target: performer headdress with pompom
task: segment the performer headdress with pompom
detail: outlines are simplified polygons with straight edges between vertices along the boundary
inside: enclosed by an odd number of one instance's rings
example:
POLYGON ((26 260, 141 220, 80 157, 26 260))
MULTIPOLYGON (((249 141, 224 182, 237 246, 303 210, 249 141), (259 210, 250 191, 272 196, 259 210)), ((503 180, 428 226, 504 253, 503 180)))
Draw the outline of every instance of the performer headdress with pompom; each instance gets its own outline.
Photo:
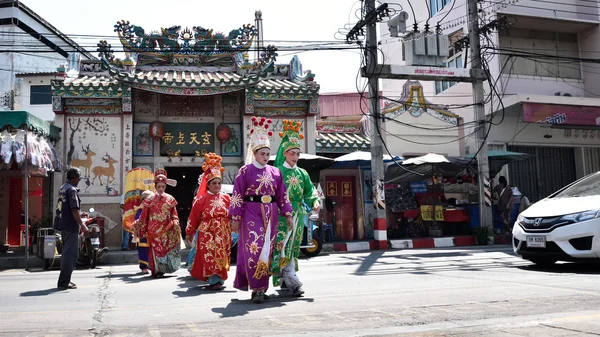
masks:
POLYGON ((264 117, 252 117, 252 121, 253 125, 250 131, 250 140, 249 144, 245 163, 248 164, 252 163, 254 159, 254 153, 258 150, 265 148, 270 148, 270 141, 269 137, 273 137, 273 132, 269 130, 273 121, 264 117))
POLYGON ((149 179, 145 179, 144 178, 143 183, 147 185, 154 183, 155 184, 160 183, 164 183, 170 186, 176 187, 177 185, 177 181, 173 179, 169 179, 167 176, 167 172, 164 168, 160 168, 155 170, 154 175, 154 180, 149 179))
POLYGON ((225 169, 221 164, 222 160, 222 157, 214 153, 207 153, 203 156, 205 160, 202 167, 203 171, 202 178, 196 197, 196 199, 204 194, 208 192, 208 183, 212 180, 217 178, 222 179, 222 175, 225 169))
POLYGON ((277 154, 274 164, 277 167, 281 166, 285 162, 285 158, 284 154, 288 151, 294 149, 301 149, 301 142, 304 138, 304 135, 300 131, 303 123, 299 121, 283 120, 283 131, 278 134, 282 138, 277 154))

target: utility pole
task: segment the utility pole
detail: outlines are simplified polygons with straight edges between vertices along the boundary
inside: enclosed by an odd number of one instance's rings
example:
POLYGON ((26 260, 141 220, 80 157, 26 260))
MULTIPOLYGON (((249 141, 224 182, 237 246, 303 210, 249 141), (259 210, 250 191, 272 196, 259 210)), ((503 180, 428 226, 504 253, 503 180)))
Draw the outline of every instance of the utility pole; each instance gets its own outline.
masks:
MULTIPOLYGON (((489 178, 488 147, 486 137, 486 130, 487 126, 484 101, 484 97, 483 80, 479 78, 472 82, 474 110, 475 120, 477 124, 476 136, 478 148, 477 158, 478 170, 478 180, 480 211, 480 224, 481 228, 487 227, 492 228, 493 224, 491 208, 491 188, 489 178)), ((469 39, 471 55, 471 64, 473 69, 481 71, 483 69, 482 65, 480 33, 478 14, 478 0, 468 0, 469 30, 469 39)))
MULTIPOLYGON (((374 237, 377 242, 378 249, 387 249, 387 229, 385 205, 384 173, 383 160, 383 151, 382 140, 380 132, 381 126, 379 90, 379 79, 377 75, 378 63, 377 20, 365 20, 367 25, 366 46, 366 65, 369 91, 371 123, 370 137, 371 143, 371 168, 374 197, 375 216, 374 217, 374 237)), ((375 0, 366 0, 366 13, 365 17, 370 17, 372 13, 376 13, 375 0)))

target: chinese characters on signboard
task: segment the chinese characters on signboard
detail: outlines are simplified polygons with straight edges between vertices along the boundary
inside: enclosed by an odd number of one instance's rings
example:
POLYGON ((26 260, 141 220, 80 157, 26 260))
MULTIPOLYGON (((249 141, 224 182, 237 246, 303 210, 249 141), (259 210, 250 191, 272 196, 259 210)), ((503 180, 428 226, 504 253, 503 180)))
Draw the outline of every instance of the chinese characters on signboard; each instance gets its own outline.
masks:
POLYGON ((582 129, 565 129, 563 132, 563 136, 566 138, 596 139, 600 139, 600 130, 582 129))
POLYGON ((164 135, 160 142, 160 155, 172 157, 185 156, 201 156, 205 153, 215 151, 215 146, 214 123, 164 123, 164 135))

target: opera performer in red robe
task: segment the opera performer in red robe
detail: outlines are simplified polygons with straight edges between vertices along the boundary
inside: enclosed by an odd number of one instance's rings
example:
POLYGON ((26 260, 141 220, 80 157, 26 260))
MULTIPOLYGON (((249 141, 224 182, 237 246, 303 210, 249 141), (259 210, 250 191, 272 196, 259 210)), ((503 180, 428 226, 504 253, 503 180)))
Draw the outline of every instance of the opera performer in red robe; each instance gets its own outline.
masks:
POLYGON ((160 278, 166 273, 174 273, 180 268, 181 262, 180 252, 181 246, 181 231, 178 214, 176 208, 177 203, 174 197, 169 194, 165 193, 167 181, 167 172, 163 169, 159 169, 155 171, 155 176, 154 180, 156 192, 144 200, 142 213, 139 219, 140 225, 140 238, 146 238, 149 246, 148 256, 149 268, 153 277, 160 278))
POLYGON ((186 229, 186 240, 191 243, 197 230, 196 251, 190 270, 191 276, 200 280, 209 282, 210 290, 224 290, 224 281, 227 280, 230 262, 232 235, 229 218, 230 196, 221 192, 222 176, 224 169, 221 165, 222 158, 214 153, 207 153, 205 157, 205 161, 203 165, 203 177, 189 217, 186 229))

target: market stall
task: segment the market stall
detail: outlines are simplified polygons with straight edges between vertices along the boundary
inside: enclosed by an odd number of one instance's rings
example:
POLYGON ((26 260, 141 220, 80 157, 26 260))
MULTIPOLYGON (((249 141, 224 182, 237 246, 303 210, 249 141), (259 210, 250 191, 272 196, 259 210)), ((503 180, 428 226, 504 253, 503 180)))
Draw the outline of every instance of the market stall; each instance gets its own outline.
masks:
MULTIPOLYGON (((61 129, 25 111, 0 111, 0 175, 14 177, 16 172, 23 172, 16 175, 21 177, 23 182, 22 193, 9 193, 11 198, 1 198, 3 202, 13 202, 8 205, 2 204, 3 209, 8 209, 9 221, 2 221, 3 233, 8 233, 8 229, 16 220, 23 228, 25 236, 24 244, 27 262, 29 257, 29 218, 30 197, 29 180, 33 177, 48 177, 48 172, 61 171, 61 165, 54 147, 53 143, 59 139, 61 129), (22 210, 14 207, 17 201, 21 205, 22 210), (21 212, 18 218, 15 212, 21 212)), ((7 247, 7 238, 1 238, 4 247, 7 247)), ((44 192, 36 190, 35 195, 44 192)))
MULTIPOLYGON (((386 172, 386 198, 389 211, 388 215, 390 236, 394 238, 452 235, 470 234, 475 228, 479 228, 479 202, 477 174, 477 163, 473 158, 451 157, 431 153, 424 156, 405 160, 402 164, 403 168, 390 166, 386 172)), ((509 162, 528 159, 529 156, 517 153, 506 153, 506 151, 498 151, 489 154, 491 167, 498 171, 509 162)), ((493 210, 495 227, 503 228, 495 204, 493 210)))

